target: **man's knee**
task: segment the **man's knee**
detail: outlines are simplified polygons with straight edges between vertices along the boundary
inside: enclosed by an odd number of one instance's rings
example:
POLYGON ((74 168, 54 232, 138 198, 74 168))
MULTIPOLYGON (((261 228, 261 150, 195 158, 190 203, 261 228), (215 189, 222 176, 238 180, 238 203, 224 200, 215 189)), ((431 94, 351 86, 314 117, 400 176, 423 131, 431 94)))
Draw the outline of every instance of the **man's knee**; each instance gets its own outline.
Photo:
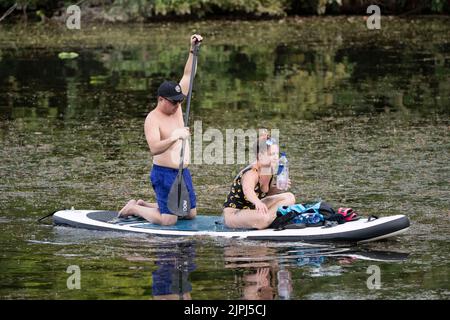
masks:
POLYGON ((189 214, 188 214, 186 218, 189 219, 194 219, 196 217, 197 213, 197 212, 196 208, 192 208, 194 209, 191 209, 189 214))

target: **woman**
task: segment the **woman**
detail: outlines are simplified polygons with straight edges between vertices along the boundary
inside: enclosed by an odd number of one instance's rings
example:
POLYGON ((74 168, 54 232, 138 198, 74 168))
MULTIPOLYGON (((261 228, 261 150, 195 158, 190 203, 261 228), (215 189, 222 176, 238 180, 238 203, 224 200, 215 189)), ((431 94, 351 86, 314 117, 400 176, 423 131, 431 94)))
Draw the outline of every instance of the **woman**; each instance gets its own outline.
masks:
MULTIPOLYGON (((271 224, 276 217, 277 209, 281 206, 295 204, 295 198, 293 194, 289 192, 283 192, 276 188, 273 178, 278 166, 279 152, 278 144, 266 134, 259 138, 254 147, 256 154, 256 161, 245 168, 235 177, 230 191, 224 204, 223 214, 226 226, 232 228, 248 228, 265 229, 271 224)), ((290 185, 290 181, 288 181, 288 188, 290 185)))

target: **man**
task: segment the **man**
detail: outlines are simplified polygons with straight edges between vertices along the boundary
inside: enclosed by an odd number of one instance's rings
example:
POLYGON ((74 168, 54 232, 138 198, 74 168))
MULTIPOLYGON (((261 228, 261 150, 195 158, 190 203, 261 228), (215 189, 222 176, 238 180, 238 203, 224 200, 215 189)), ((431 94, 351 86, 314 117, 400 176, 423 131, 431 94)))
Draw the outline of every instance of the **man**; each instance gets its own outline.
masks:
MULTIPOLYGON (((165 80, 158 89, 158 100, 156 108, 147 115, 144 126, 145 135, 151 153, 153 157, 153 165, 150 177, 157 199, 157 203, 148 203, 142 200, 131 200, 119 212, 119 216, 138 215, 155 224, 166 225, 174 225, 177 221, 177 216, 171 213, 167 206, 168 195, 171 187, 176 178, 178 172, 182 142, 190 136, 189 128, 185 126, 182 113, 181 102, 187 97, 189 87, 192 70, 193 49, 196 42, 202 40, 202 36, 196 34, 191 36, 191 46, 189 56, 185 66, 183 76, 179 83, 165 80)), ((190 213, 184 218, 193 219, 196 215, 196 197, 190 173, 187 167, 190 161, 189 144, 186 140, 185 153, 183 161, 184 167, 183 174, 186 185, 189 192, 191 207, 190 213)))

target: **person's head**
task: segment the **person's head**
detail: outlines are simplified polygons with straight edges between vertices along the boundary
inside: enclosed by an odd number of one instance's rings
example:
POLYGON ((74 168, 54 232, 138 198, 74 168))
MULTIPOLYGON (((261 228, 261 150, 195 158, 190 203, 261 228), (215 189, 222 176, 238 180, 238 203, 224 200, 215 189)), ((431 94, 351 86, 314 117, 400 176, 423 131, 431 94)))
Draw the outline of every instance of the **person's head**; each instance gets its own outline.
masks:
POLYGON ((158 87, 158 105, 164 113, 169 114, 174 114, 177 110, 180 105, 180 103, 184 100, 186 96, 182 92, 181 88, 179 84, 173 81, 165 81, 158 87))
POLYGON ((253 150, 259 165, 262 167, 269 168, 271 169, 272 173, 276 171, 278 165, 279 155, 279 148, 278 144, 274 138, 271 138, 269 133, 266 131, 262 133, 254 145, 253 150))

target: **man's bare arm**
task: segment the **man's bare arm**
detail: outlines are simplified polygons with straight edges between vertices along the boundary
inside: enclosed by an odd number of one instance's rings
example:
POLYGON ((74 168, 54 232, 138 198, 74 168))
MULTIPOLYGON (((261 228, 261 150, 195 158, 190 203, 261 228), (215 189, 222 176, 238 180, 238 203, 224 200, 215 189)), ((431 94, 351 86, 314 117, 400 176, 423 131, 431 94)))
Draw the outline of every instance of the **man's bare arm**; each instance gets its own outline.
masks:
MULTIPOLYGON (((192 67, 193 54, 192 51, 197 40, 198 41, 202 41, 202 37, 199 35, 194 34, 196 35, 191 36, 191 46, 189 56, 187 61, 185 65, 183 76, 179 83, 181 87, 183 94, 188 95, 191 73, 193 72, 192 67)), ((194 68, 196 71, 196 66, 194 68)))
POLYGON ((150 151, 153 156, 158 155, 163 153, 171 147, 178 139, 176 136, 172 136, 166 139, 162 140, 160 134, 159 126, 156 120, 150 115, 145 119, 144 129, 146 138, 150 151))

